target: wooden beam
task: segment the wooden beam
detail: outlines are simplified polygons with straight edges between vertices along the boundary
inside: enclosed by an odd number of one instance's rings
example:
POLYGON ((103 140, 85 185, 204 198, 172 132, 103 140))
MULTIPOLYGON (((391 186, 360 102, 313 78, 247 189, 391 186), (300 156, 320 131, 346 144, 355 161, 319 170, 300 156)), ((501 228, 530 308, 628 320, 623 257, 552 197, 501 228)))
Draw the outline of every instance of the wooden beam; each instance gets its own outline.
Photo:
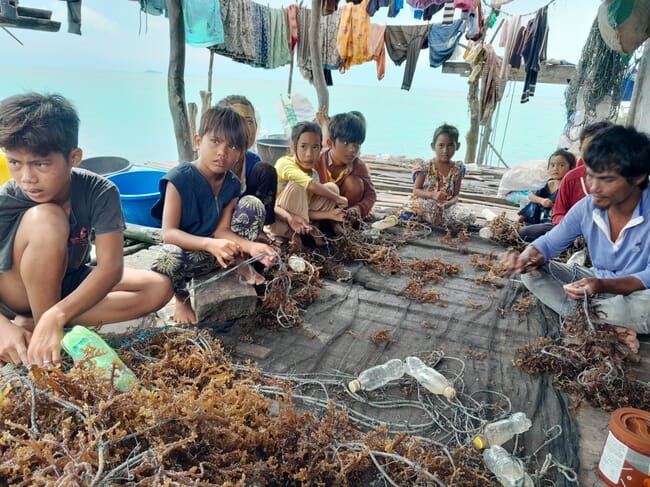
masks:
POLYGON ((24 17, 37 18, 51 20, 52 15, 52 11, 48 10, 27 7, 17 6, 17 15, 20 17, 24 17))
POLYGON ((40 18, 24 17, 19 16, 15 18, 0 17, 0 26, 10 28, 16 28, 52 32, 58 32, 61 26, 61 22, 54 21, 40 18))
MULTIPOLYGON (((566 85, 576 74, 576 65, 543 64, 538 75, 537 83, 558 84, 566 85)), ((471 73, 471 67, 469 63, 456 61, 448 61, 443 64, 442 69, 442 73, 453 74, 458 74, 466 78, 471 73)), ((525 79, 525 72, 523 68, 521 69, 511 69, 509 80, 522 81, 525 79)))

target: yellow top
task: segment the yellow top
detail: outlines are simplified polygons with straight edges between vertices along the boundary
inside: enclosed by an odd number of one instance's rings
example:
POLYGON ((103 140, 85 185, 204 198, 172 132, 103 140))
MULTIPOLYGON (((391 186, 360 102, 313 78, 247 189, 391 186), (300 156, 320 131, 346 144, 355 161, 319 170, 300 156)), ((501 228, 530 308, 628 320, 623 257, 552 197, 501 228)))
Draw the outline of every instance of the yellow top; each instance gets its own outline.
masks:
POLYGON ((1 150, 0 153, 0 185, 4 184, 5 183, 9 180, 11 179, 11 175, 8 169, 7 160, 3 152, 1 150))

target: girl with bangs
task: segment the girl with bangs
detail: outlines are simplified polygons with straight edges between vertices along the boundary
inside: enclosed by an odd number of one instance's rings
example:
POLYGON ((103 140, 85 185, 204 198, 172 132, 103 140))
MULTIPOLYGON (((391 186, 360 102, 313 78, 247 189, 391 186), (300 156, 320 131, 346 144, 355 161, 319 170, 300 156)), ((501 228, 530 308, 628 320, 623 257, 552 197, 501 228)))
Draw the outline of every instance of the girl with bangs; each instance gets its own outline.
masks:
MULTIPOLYGON (((190 279, 212 272, 219 267, 226 268, 241 261, 248 256, 266 254, 260 261, 268 266, 274 262, 274 252, 268 245, 256 241, 263 228, 266 214, 262 201, 252 196, 245 196, 240 199, 241 181, 231 170, 248 148, 248 128, 242 116, 228 106, 218 106, 209 109, 202 115, 198 134, 193 137, 198 153, 197 159, 191 162, 179 164, 167 173, 160 181, 160 198, 151 211, 152 216, 162 222, 163 247, 151 269, 170 277, 173 285, 176 301, 174 320, 179 323, 196 323, 197 319, 191 304, 186 284, 190 279)), ((249 284, 261 284, 265 279, 249 265, 237 270, 249 284)))

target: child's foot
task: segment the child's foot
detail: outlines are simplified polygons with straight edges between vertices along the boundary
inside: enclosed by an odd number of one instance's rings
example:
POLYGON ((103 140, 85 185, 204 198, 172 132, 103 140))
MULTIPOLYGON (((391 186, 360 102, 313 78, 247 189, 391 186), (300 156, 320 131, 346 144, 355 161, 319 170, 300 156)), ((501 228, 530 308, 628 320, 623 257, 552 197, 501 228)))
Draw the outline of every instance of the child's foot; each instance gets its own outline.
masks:
POLYGON ((173 317, 174 322, 181 324, 197 324, 197 319, 191 304, 191 301, 189 295, 187 296, 176 296, 175 303, 175 311, 173 317))
POLYGON ((637 335, 636 331, 632 330, 628 328, 615 326, 614 328, 618 334, 619 340, 628 347, 633 354, 637 354, 639 352, 640 344, 637 335))
POLYGON ((259 285, 265 282, 265 277, 255 271, 251 265, 246 265, 237 269, 236 272, 242 276, 245 280, 247 284, 254 285, 259 285))

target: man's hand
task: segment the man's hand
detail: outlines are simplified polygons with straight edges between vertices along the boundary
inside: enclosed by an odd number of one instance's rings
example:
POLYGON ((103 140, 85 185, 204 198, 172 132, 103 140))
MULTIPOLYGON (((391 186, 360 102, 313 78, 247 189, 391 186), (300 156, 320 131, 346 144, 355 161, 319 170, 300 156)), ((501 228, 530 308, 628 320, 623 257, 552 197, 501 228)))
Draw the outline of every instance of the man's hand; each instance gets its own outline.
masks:
POLYGON ((588 298, 600 292, 600 279, 592 277, 593 278, 584 278, 574 282, 564 285, 565 293, 571 298, 575 300, 581 300, 585 298, 585 291, 588 298))
POLYGON ((50 308, 41 316, 37 323, 30 341, 27 354, 28 354, 29 363, 38 366, 46 366, 56 365, 61 362, 61 341, 63 337, 63 329, 66 323, 64 317, 56 312, 55 308, 50 308))
POLYGON ((206 250, 214 256, 222 267, 224 268, 228 267, 235 257, 241 254, 241 247, 236 243, 228 239, 214 238, 210 238, 208 243, 206 246, 206 250))
POLYGON ((535 247, 529 246, 521 254, 511 251, 500 254, 499 261, 504 269, 507 277, 518 272, 520 274, 529 272, 544 263, 544 256, 535 247))
POLYGON ((32 334, 28 331, 21 327, 0 316, 0 336, 2 337, 0 341, 0 361, 6 363, 10 363, 18 365, 28 365, 30 363, 27 352, 32 334))

